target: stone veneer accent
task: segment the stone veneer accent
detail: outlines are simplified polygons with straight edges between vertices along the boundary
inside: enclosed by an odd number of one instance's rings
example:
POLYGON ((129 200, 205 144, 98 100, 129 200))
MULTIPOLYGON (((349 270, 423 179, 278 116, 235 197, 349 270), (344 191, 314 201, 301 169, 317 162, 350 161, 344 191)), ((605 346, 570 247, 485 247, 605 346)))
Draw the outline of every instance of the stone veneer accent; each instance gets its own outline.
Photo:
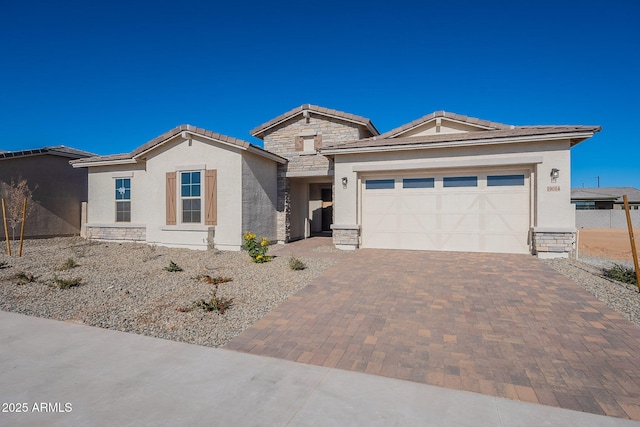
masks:
POLYGON ((108 225, 87 225, 86 228, 87 238, 90 239, 106 240, 129 241, 146 241, 146 226, 134 226, 124 225, 122 226, 118 225, 114 226, 108 225))
POLYGON ((288 173, 306 173, 319 176, 332 176, 334 168, 333 160, 317 153, 303 153, 295 149, 295 143, 296 137, 313 133, 321 136, 320 148, 326 143, 347 142, 370 136, 369 132, 364 126, 316 114, 310 110, 308 119, 300 115, 293 117, 265 133, 263 140, 265 149, 288 159, 288 163, 284 165, 278 165, 277 210, 277 241, 285 243, 290 241, 290 187, 288 173))
POLYGON ((342 226, 333 224, 331 228, 332 228, 333 232, 333 244, 337 247, 343 249, 357 249, 359 246, 360 226, 356 225, 342 226))
POLYGON ((575 229, 534 228, 532 232, 532 250, 533 254, 541 258, 567 257, 574 256, 575 252, 574 247, 576 233, 575 229))

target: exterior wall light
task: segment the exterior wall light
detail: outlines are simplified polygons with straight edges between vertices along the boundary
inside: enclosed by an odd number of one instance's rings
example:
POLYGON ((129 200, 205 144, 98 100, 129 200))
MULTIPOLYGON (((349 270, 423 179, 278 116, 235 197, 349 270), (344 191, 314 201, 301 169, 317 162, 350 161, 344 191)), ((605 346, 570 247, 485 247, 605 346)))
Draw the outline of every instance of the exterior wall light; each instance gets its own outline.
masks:
POLYGON ((348 182, 348 178, 347 177, 343 177, 341 180, 343 188, 344 189, 348 188, 347 187, 348 182))
POLYGON ((556 182, 559 177, 559 169, 555 168, 552 168, 550 176, 551 176, 552 182, 556 182))

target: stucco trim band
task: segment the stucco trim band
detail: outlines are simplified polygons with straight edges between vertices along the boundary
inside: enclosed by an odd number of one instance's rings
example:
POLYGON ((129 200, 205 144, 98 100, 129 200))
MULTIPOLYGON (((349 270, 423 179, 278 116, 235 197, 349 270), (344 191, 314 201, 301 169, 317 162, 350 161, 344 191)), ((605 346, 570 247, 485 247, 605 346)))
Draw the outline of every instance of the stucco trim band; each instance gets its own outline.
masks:
POLYGON ((467 160, 437 161, 421 162, 402 164, 364 165, 356 165, 352 167, 352 172, 369 172, 394 170, 431 169, 473 167, 496 166, 508 166, 523 165, 540 164, 544 162, 542 156, 527 156, 523 157, 504 158, 494 159, 471 159, 467 160))

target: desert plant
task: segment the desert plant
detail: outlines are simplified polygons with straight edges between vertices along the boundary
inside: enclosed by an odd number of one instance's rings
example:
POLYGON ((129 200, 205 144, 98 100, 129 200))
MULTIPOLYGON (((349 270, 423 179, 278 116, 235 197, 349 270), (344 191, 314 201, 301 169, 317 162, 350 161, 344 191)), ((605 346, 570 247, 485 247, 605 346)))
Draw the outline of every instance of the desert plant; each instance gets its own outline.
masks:
POLYGON ((58 267, 57 270, 60 271, 68 270, 74 268, 78 266, 78 265, 73 258, 68 258, 65 262, 65 263, 58 267))
POLYGON ((303 270, 307 267, 306 266, 303 261, 298 258, 291 256, 291 257, 288 262, 289 266, 290 269, 296 271, 303 270))
POLYGON ((7 263, 9 262, 1 261, 0 264, 0 269, 5 269, 10 267, 11 266, 7 263))
POLYGON ((244 247, 247 251, 249 255, 255 263, 262 263, 270 261, 272 258, 271 256, 267 256, 269 246, 269 242, 266 237, 262 237, 260 241, 258 242, 256 234, 250 232, 246 232, 243 237, 244 239, 244 247))
POLYGON ((5 205, 8 225, 12 228, 12 240, 15 240, 15 235, 16 227, 23 222, 23 216, 24 200, 27 199, 27 207, 25 215, 25 218, 29 216, 33 211, 35 207, 33 200, 33 189, 30 188, 26 179, 19 177, 16 182, 12 177, 9 185, 4 187, 0 196, 5 199, 5 205))
POLYGON ((175 310, 182 312, 189 312, 195 309, 200 308, 208 312, 217 311, 222 314, 233 305, 233 298, 229 298, 221 297, 217 295, 218 288, 216 284, 212 295, 209 300, 204 299, 204 298, 194 302, 191 306, 187 307, 180 307, 175 310))
POLYGON ((169 266, 163 268, 167 271, 170 272, 179 272, 184 270, 174 262, 172 261, 171 260, 169 266))
POLYGON ((196 280, 210 284, 216 285, 232 281, 232 279, 230 278, 225 277, 221 276, 213 277, 209 275, 203 274, 202 274, 195 277, 193 278, 196 280))
POLYGON ((56 286, 60 289, 69 289, 73 287, 77 287, 80 286, 82 279, 80 278, 73 278, 67 279, 59 278, 56 276, 54 276, 53 281, 55 285, 56 286))
POLYGON ((615 263, 612 267, 603 269, 603 273, 605 277, 625 283, 633 285, 637 285, 637 280, 634 268, 629 268, 623 265, 615 263))
POLYGON ((34 282, 38 277, 33 275, 34 274, 27 273, 23 271, 19 271, 15 276, 15 280, 16 278, 19 282, 19 284, 30 283, 34 282))
POLYGON ((201 308, 206 311, 210 312, 213 311, 217 311, 222 314, 233 305, 233 298, 229 298, 219 297, 217 294, 217 289, 215 289, 209 301, 202 299, 194 303, 194 308, 201 308))

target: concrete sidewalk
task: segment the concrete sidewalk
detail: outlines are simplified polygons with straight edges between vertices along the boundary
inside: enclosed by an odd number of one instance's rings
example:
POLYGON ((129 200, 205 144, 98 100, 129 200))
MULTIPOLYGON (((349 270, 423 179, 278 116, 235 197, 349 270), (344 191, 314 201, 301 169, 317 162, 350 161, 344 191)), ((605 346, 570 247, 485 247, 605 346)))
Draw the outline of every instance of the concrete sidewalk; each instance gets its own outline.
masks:
POLYGON ((429 426, 639 426, 637 422, 532 404, 405 381, 199 346, 10 313, 0 311, 0 425, 189 425, 282 426, 416 425, 429 426), (27 403, 27 413, 6 413, 16 404, 27 403), (34 406, 46 409, 50 412, 34 412, 34 406))

